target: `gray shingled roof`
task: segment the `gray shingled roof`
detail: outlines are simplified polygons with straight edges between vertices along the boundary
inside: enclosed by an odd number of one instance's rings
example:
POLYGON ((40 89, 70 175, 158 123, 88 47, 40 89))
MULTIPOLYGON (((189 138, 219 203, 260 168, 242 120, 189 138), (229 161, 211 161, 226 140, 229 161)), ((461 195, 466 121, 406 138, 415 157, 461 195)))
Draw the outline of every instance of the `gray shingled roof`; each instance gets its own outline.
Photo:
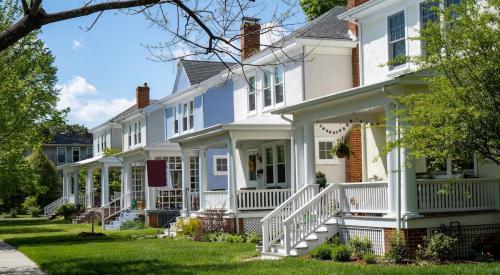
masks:
POLYGON ((225 63, 221 62, 209 61, 185 60, 181 60, 180 62, 184 69, 189 80, 191 85, 198 84, 205 80, 209 79, 211 77, 216 75, 227 68, 228 65, 230 67, 236 64, 227 62, 225 63))
MULTIPOLYGON (((117 115, 109 120, 109 122, 118 122, 126 118, 134 113, 138 110, 136 104, 134 104, 134 105, 122 112, 117 115)), ((150 99, 150 101, 149 105, 153 104, 154 103, 159 100, 150 99)))
POLYGON ((92 136, 90 135, 78 135, 62 134, 59 134, 55 135, 52 141, 47 143, 52 144, 86 144, 90 145, 93 143, 92 136))

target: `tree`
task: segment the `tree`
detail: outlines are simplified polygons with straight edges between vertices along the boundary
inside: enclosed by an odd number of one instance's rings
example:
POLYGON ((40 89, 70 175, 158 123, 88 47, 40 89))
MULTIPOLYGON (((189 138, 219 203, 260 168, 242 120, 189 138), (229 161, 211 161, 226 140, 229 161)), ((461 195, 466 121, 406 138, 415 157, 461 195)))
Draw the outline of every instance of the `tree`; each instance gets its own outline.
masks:
POLYGON ((86 126, 78 124, 72 124, 62 123, 64 124, 56 125, 51 125, 51 128, 48 129, 48 133, 52 136, 57 134, 76 135, 81 136, 88 135, 89 133, 88 129, 86 126))
POLYGON ((441 162, 451 159, 459 161, 470 161, 473 151, 481 159, 500 164, 500 15, 500 0, 486 0, 481 7, 473 0, 464 0, 460 6, 453 5, 444 10, 439 9, 437 4, 432 10, 436 13, 436 20, 428 22, 417 39, 423 42, 426 55, 409 58, 409 62, 415 62, 429 77, 425 78, 428 83, 430 92, 422 92, 396 97, 396 102, 403 107, 394 113, 403 123, 401 139, 389 147, 400 146, 408 148, 414 157, 426 157, 441 162))
MULTIPOLYGON (((15 205, 19 200, 23 200, 22 194, 36 187, 36 179, 30 168, 25 156, 26 152, 38 147, 46 140, 42 129, 47 129, 49 125, 56 124, 63 121, 64 113, 56 110, 56 105, 58 98, 58 93, 54 88, 56 77, 56 69, 52 65, 54 59, 50 52, 46 49, 42 41, 36 38, 36 32, 28 35, 9 48, 0 52, 0 103, 0 153, 0 195, 3 199, 4 204, 15 205)), ((19 12, 14 1, 6 1, 1 4, 0 15, 0 32, 6 29, 19 12)))
POLYGON ((308 20, 312 20, 320 16, 326 12, 334 7, 339 6, 346 6, 347 2, 347 0, 300 0, 300 5, 306 15, 308 20))
POLYGON ((28 161, 32 170, 36 176, 36 193, 31 195, 36 196, 37 202, 39 206, 44 206, 50 203, 59 197, 61 191, 62 185, 55 166, 42 152, 40 149, 36 149, 28 159, 28 161))

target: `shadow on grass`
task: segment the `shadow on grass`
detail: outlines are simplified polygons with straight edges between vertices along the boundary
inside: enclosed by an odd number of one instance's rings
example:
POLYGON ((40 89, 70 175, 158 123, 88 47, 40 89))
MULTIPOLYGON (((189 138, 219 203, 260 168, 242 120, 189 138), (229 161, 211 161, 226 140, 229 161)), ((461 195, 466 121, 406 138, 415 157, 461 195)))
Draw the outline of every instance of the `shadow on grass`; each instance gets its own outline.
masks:
POLYGON ((49 220, 45 218, 18 218, 16 219, 0 219, 0 226, 21 226, 40 225, 61 224, 71 224, 71 221, 60 219, 49 220))
POLYGON ((7 228, 0 228, 0 234, 21 234, 40 233, 50 233, 59 232, 63 232, 66 230, 55 228, 50 228, 42 227, 36 226, 38 227, 25 227, 19 228, 21 227, 7 228))
POLYGON ((107 236, 91 237, 79 237, 76 232, 75 234, 69 234, 50 236, 19 237, 9 238, 3 240, 7 243, 15 247, 26 245, 33 246, 39 246, 50 245, 60 243, 74 243, 79 244, 101 242, 109 242, 116 241, 117 238, 107 236))

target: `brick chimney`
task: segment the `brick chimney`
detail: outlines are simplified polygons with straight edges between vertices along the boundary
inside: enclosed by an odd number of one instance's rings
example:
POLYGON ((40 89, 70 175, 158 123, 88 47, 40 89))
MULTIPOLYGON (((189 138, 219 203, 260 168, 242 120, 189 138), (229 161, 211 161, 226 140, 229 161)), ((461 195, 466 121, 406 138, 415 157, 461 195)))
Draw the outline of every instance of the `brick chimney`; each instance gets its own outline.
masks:
POLYGON ((259 23, 259 19, 256 18, 244 17, 240 28, 240 33, 241 61, 260 51, 260 33, 261 27, 259 23))
MULTIPOLYGON (((360 86, 360 68, 359 49, 359 45, 357 45, 352 51, 352 70, 353 86, 356 87, 360 86)), ((347 5, 347 9, 350 10, 369 1, 370 0, 348 0, 347 5)), ((348 27, 354 36, 358 37, 358 28, 354 23, 348 22, 348 27)))
POLYGON ((150 102, 149 95, 150 88, 147 85, 147 83, 144 83, 144 86, 138 86, 136 90, 136 104, 138 109, 141 109, 149 105, 150 102))

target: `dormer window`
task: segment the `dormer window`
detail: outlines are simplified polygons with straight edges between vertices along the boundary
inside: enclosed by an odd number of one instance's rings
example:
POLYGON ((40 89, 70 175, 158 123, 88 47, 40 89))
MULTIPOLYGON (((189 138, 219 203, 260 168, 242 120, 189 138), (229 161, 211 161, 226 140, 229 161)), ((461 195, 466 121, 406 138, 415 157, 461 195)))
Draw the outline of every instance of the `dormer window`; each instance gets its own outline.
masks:
POLYGON ((406 54, 406 48, 405 25, 405 18, 404 11, 402 11, 389 17, 388 16, 389 38, 388 44, 389 48, 389 61, 393 62, 390 67, 391 69, 395 67, 404 63, 404 61, 398 60, 407 55, 406 54))

